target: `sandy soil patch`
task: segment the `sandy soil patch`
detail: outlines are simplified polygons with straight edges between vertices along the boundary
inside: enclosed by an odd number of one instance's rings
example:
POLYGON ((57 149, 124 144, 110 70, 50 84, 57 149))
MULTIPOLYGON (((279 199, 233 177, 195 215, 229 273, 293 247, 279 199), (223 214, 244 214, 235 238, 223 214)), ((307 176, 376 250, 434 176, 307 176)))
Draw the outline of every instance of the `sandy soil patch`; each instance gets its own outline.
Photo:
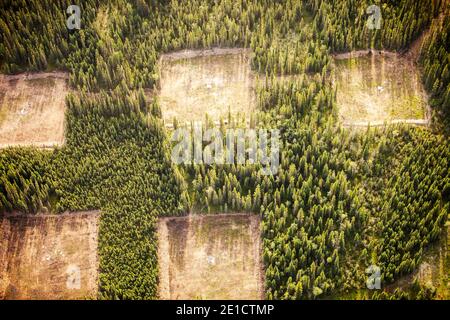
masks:
POLYGON ((0 148, 10 146, 25 146, 30 145, 42 147, 50 147, 63 144, 64 138, 65 97, 68 92, 68 73, 58 72, 51 73, 30 73, 8 76, 4 75, 0 75, 0 148))
POLYGON ((174 218, 161 218, 158 224, 160 277, 159 293, 160 299, 262 299, 264 294, 261 256, 260 231, 259 227, 260 223, 259 217, 255 215, 237 214, 218 214, 218 215, 178 217, 174 218))
POLYGON ((213 122, 222 119, 227 119, 229 112, 234 116, 244 117, 248 118, 250 114, 255 108, 256 101, 254 87, 254 77, 250 65, 250 53, 247 49, 233 49, 187 50, 166 54, 161 57, 160 66, 161 73, 158 94, 163 116, 166 123, 172 123, 175 117, 181 125, 193 121, 205 121, 206 113, 213 122))
POLYGON ((84 213, 70 213, 59 215, 6 215, 0 217, 0 299, 72 299, 95 298, 97 293, 98 283, 98 267, 97 246, 98 224, 99 213, 95 212, 86 212, 84 213))

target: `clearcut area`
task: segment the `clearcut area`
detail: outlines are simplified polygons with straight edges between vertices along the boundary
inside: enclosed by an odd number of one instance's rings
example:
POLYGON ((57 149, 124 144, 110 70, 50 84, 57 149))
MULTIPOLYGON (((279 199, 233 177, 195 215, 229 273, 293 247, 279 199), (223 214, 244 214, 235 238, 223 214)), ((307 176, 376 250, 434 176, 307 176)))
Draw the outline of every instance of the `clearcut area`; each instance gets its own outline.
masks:
POLYGON ((260 220, 257 215, 237 214, 219 214, 207 216, 191 215, 186 217, 168 218, 161 218, 159 222, 159 256, 160 274, 159 295, 160 299, 262 299, 264 294, 263 285, 263 274, 260 253, 260 220))
POLYGON ((56 215, 21 215, 17 214, 0 216, 0 300, 31 299, 75 299, 96 298, 98 287, 98 259, 97 255, 98 221, 99 216, 98 212, 82 212, 56 215))
POLYGON ((337 104, 339 112, 339 117, 344 126, 353 126, 382 125, 386 123, 406 123, 422 125, 427 124, 427 97, 420 81, 420 75, 414 64, 410 59, 404 58, 397 54, 372 52, 367 54, 359 55, 344 54, 335 59, 335 82, 337 89, 337 104))
POLYGON ((249 51, 242 49, 211 49, 213 50, 184 51, 163 55, 160 64, 161 71, 159 99, 164 120, 168 124, 172 124, 175 118, 181 125, 194 121, 205 122, 206 114, 212 121, 227 120, 230 113, 235 118, 249 118, 255 107, 254 76, 251 70, 249 51))
POLYGON ((68 74, 61 72, 53 72, 51 73, 35 73, 14 75, 8 76, 4 75, 0 75, 0 148, 11 146, 25 146, 52 147, 63 144, 64 140, 64 132, 65 98, 68 92, 68 74))

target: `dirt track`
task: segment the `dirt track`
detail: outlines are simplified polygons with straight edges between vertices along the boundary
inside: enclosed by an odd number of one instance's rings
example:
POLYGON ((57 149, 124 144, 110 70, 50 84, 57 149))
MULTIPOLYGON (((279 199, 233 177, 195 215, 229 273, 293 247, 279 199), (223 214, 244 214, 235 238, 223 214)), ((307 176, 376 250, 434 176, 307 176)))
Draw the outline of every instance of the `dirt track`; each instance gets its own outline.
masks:
POLYGON ((36 216, 14 215, 0 216, 0 299, 72 299, 95 298, 97 293, 98 263, 97 248, 98 219, 99 215, 96 211, 83 213, 69 213, 61 215, 42 215, 36 216))

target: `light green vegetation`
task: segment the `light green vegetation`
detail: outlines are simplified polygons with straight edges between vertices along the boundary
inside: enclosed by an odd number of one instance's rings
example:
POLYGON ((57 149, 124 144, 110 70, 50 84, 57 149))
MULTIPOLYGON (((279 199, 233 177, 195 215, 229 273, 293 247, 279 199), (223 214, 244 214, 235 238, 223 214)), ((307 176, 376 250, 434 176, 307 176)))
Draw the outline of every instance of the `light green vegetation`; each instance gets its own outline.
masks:
POLYGON ((392 284, 385 287, 381 290, 370 290, 364 287, 357 289, 325 297, 330 299, 349 300, 353 299, 364 300, 373 298, 380 295, 382 299, 389 299, 399 293, 410 295, 410 299, 418 299, 417 293, 418 289, 425 290, 431 293, 432 298, 442 300, 450 300, 450 224, 447 223, 447 227, 443 230, 439 241, 430 246, 425 253, 421 263, 414 272, 399 279, 392 284))
POLYGON ((339 111, 339 118, 345 123, 356 121, 365 121, 369 122, 402 119, 425 119, 427 104, 425 92, 420 81, 420 74, 411 61, 396 55, 385 55, 373 54, 368 56, 356 57, 348 59, 336 59, 335 64, 337 95, 337 104, 339 111))

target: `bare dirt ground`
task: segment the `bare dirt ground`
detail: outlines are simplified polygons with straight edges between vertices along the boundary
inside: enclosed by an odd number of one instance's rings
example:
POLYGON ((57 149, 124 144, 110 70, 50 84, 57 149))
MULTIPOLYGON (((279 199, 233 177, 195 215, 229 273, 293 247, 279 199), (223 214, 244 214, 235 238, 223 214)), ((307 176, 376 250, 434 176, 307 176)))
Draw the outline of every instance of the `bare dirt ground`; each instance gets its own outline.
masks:
POLYGON ((53 72, 49 73, 28 73, 16 75, 0 75, 0 148, 11 146, 25 146, 52 147, 63 144, 64 140, 64 130, 65 98, 68 91, 68 77, 67 73, 61 72, 53 72))
POLYGON ((0 216, 0 299, 73 299, 96 298, 98 283, 98 259, 97 254, 98 212, 82 212, 57 215, 8 215, 0 216))
POLYGON ((164 120, 170 125, 175 117, 181 125, 194 121, 205 122, 205 117, 207 113, 210 120, 215 121, 227 118, 229 113, 238 118, 248 118, 250 114, 255 108, 254 76, 250 66, 250 53, 248 49, 225 48, 221 49, 197 50, 185 50, 166 54, 161 57, 159 68, 161 72, 158 94, 164 120))
POLYGON ((264 295, 260 237, 260 220, 258 216, 243 214, 218 214, 209 216, 191 215, 186 217, 166 218, 161 218, 158 225, 160 278, 159 295, 161 299, 262 299, 264 295))

